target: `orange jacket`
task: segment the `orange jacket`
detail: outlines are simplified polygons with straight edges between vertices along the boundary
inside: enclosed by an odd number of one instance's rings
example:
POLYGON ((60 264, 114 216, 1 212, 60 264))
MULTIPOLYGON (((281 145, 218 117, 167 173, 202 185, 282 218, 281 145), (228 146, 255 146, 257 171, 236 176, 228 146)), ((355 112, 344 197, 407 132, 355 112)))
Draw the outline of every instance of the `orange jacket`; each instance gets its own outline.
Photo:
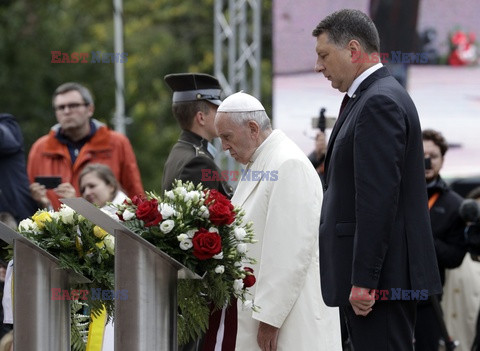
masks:
MULTIPOLYGON (((109 129, 103 124, 93 119, 97 127, 96 132, 86 144, 82 147, 73 166, 67 146, 59 142, 55 136, 59 126, 55 126, 48 134, 38 139, 31 147, 28 158, 27 169, 30 181, 34 182, 35 176, 62 176, 62 183, 67 182, 73 185, 77 192, 77 196, 81 196, 79 190, 78 177, 84 166, 89 163, 101 163, 109 166, 125 192, 130 197, 144 193, 136 158, 129 140, 123 135, 109 129)), ((54 209, 58 209, 61 203, 53 190, 47 190, 47 195, 54 209)))

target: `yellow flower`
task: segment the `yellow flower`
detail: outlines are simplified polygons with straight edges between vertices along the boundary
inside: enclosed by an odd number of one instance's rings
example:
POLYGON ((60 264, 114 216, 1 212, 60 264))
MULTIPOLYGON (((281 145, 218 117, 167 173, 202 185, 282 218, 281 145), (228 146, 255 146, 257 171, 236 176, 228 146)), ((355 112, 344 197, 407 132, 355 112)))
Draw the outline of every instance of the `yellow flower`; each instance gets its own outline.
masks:
POLYGON ((45 222, 49 222, 52 221, 52 217, 51 217, 50 213, 43 211, 37 211, 32 217, 33 220, 37 225, 39 229, 43 229, 45 226, 45 222))
POLYGON ((80 257, 83 255, 83 245, 80 237, 76 236, 75 239, 75 243, 77 251, 80 257))
POLYGON ((96 237, 100 239, 103 239, 108 233, 104 230, 101 228, 97 226, 96 225, 93 229, 93 232, 96 237))
POLYGON ((103 240, 101 241, 96 243, 96 246, 101 249, 104 248, 105 245, 103 240))

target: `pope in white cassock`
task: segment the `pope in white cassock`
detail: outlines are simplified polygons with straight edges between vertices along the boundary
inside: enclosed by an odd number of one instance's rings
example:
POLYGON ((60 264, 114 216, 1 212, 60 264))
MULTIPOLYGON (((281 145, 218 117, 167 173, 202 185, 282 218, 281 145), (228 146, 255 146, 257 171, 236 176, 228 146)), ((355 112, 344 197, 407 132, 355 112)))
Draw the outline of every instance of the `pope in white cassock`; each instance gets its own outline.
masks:
POLYGON ((323 192, 319 177, 306 155, 280 130, 272 130, 270 121, 261 103, 251 95, 240 92, 227 97, 218 108, 215 120, 215 127, 225 149, 239 162, 246 165, 232 200, 233 204, 242 207, 246 213, 245 220, 253 222, 257 243, 249 247, 249 255, 257 260, 257 264, 252 267, 257 280, 255 285, 250 289, 253 294, 255 305, 259 306, 258 313, 238 305, 238 331, 236 345, 237 351, 302 351, 341 350, 339 311, 324 304, 320 288, 318 232, 323 192))

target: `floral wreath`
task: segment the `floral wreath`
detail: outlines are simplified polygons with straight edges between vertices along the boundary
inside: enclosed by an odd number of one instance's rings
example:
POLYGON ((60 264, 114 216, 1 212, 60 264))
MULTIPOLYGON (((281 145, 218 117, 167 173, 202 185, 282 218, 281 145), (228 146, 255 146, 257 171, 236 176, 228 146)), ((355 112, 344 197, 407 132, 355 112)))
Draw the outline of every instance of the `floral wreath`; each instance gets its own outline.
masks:
POLYGON ((254 264, 255 260, 247 256, 247 245, 255 242, 251 222, 243 223, 244 212, 239 208, 234 207, 229 199, 216 190, 203 189, 201 184, 196 186, 191 182, 176 181, 173 189, 165 192, 163 198, 152 192, 148 192, 146 197, 134 197, 117 206, 117 214, 124 225, 203 278, 178 280, 178 336, 179 344, 186 344, 189 340, 198 338, 207 329, 209 316, 213 309, 220 309, 232 302, 232 297, 239 299, 247 308, 258 309, 249 298, 248 288, 256 282, 252 269, 244 264, 254 264))
MULTIPOLYGON (((157 247, 192 271, 200 275, 203 279, 183 279, 178 281, 178 340, 180 345, 195 339, 207 330, 210 313, 231 303, 236 303, 235 298, 239 299, 247 309, 258 310, 249 297, 248 288, 256 283, 252 268, 244 265, 254 264, 255 260, 247 256, 247 245, 255 242, 251 222, 243 223, 244 212, 239 208, 233 206, 230 200, 216 190, 204 189, 200 184, 195 186, 190 182, 177 181, 173 189, 165 192, 163 198, 152 192, 147 192, 146 198, 136 196, 120 205, 111 205, 117 208, 116 219, 122 221, 125 226, 157 247)), ((34 216, 19 222, 18 232, 60 260, 60 268, 73 270, 91 280, 92 284, 77 284, 74 289, 88 290, 92 288, 114 291, 114 237, 63 204, 58 211, 39 210, 34 216)), ((85 304, 94 316, 98 316, 105 307, 109 318, 114 317, 114 300, 83 299, 78 296, 67 296, 72 302, 72 350, 84 350, 89 317, 79 312, 85 304)))
POLYGON ((109 319, 114 316, 114 299, 108 299, 92 298, 83 294, 79 294, 80 291, 92 291, 96 289, 102 291, 114 291, 114 237, 102 229, 78 214, 69 207, 62 205, 59 211, 38 210, 31 218, 24 219, 19 223, 18 232, 55 257, 59 260, 59 266, 64 269, 68 269, 80 274, 92 281, 92 283, 84 284, 75 284, 70 291, 60 292, 59 299, 71 300, 72 313, 71 318, 71 338, 72 350, 85 350, 85 344, 89 325, 91 321, 91 315, 98 316, 105 309, 109 319), (86 307, 86 314, 81 312, 86 307))

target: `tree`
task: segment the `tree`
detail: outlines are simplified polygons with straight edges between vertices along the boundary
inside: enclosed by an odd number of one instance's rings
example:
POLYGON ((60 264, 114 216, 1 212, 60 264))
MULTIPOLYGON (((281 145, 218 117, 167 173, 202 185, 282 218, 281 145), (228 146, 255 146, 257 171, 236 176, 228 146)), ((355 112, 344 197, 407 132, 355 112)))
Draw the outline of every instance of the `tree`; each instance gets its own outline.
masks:
MULTIPOLYGON (((0 88, 0 110, 16 115, 23 130, 27 151, 36 139, 45 134, 55 122, 54 112, 51 106, 51 95, 57 86, 67 81, 77 81, 89 87, 94 95, 96 108, 94 117, 110 125, 115 109, 114 63, 91 63, 92 52, 113 53, 113 3, 90 0, 66 0, 58 3, 47 0, 2 0, 0 4, 0 88), (64 53, 89 53, 89 63, 52 63, 52 50, 64 53)), ((125 72, 126 113, 133 122, 127 126, 127 134, 131 141, 137 157, 145 190, 159 190, 164 163, 173 143, 177 140, 180 130, 171 113, 171 92, 162 79, 166 74, 182 72, 202 72, 213 74, 213 0, 124 0, 124 48, 126 53, 125 72)), ((271 0, 263 1, 264 30, 263 35, 262 94, 267 110, 271 110, 271 0)))

